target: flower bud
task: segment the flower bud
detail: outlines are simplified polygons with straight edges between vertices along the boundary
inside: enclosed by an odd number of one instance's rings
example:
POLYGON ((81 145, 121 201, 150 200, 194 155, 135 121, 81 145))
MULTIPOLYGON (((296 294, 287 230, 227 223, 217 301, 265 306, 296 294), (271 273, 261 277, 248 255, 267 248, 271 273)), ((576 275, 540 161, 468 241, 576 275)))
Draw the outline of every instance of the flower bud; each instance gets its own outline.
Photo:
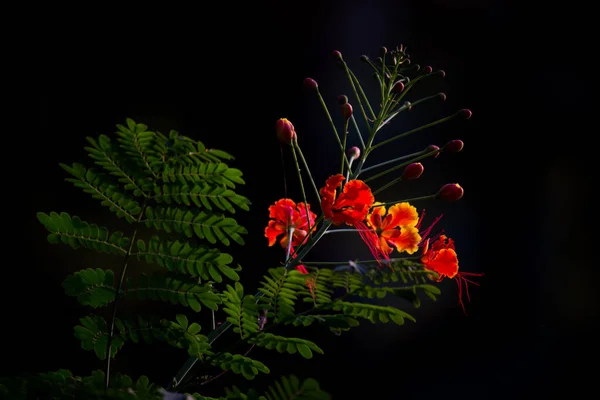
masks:
POLYGON ((397 82, 396 82, 392 88, 392 92, 396 93, 397 94, 401 93, 404 89, 405 87, 403 83, 404 82, 399 81, 397 82))
POLYGON ((345 95, 340 95, 337 99, 339 104, 342 105, 348 103, 348 97, 345 95))
POLYGON ((470 119, 472 115, 472 112, 468 109, 463 109, 458 112, 466 119, 470 119))
POLYGON ((435 155, 434 153, 434 158, 438 157, 439 155, 439 150, 440 150, 439 146, 435 145, 430 145, 426 148, 426 152, 429 152, 438 151, 435 155))
POLYGON ((317 83, 314 79, 308 77, 304 79, 304 84, 305 88, 312 90, 316 90, 318 88, 318 84, 317 83))
POLYGON ((446 101, 447 97, 445 93, 441 92, 442 93, 438 93, 438 95, 441 99, 441 101, 446 101))
POLYGON ((339 60, 339 61, 343 60, 341 52, 337 50, 336 50, 332 52, 332 55, 335 60, 339 60))
POLYGON ((459 152, 463 149, 464 145, 464 141, 457 139, 455 140, 450 141, 444 146, 444 150, 451 152, 459 152))
POLYGON ((447 75, 446 74, 444 70, 440 70, 435 73, 441 75, 442 79, 443 78, 447 75))
POLYGON ((436 197, 437 198, 448 201, 456 201, 463 197, 464 191, 460 185, 456 183, 450 183, 452 184, 447 184, 441 187, 439 191, 437 192, 436 197))
POLYGON ((430 66, 426 66, 425 68, 424 66, 423 73, 428 74, 430 74, 432 71, 432 67, 430 66))
POLYGON ((360 58, 360 60, 364 62, 368 62, 369 60, 368 56, 366 55, 361 55, 360 58))
POLYGON ((346 103, 341 106, 341 108, 343 117, 347 120, 352 116, 353 110, 353 109, 350 103, 346 103))
POLYGON ((359 158, 361 153, 360 149, 356 146, 352 146, 348 151, 348 157, 351 159, 357 159, 359 158))
POLYGON ((382 55, 386 55, 388 51, 388 49, 384 46, 382 46, 380 50, 382 55))
POLYGON ((280 118, 276 123, 276 133, 278 138, 280 142, 286 144, 290 144, 294 138, 296 140, 296 134, 295 129, 293 125, 290 121, 285 118, 280 118))
POLYGON ((411 179, 415 179, 419 178, 422 174, 424 170, 423 164, 419 163, 412 163, 408 165, 407 165, 404 170, 402 175, 402 179, 408 180, 411 179))

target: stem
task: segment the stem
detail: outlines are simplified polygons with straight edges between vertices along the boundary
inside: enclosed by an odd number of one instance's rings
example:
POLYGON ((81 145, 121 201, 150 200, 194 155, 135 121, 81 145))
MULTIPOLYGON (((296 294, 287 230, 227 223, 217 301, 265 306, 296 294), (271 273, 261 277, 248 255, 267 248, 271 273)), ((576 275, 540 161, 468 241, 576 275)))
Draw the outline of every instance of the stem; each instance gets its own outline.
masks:
MULTIPOLYGON (((308 203, 306 197, 305 191, 301 174, 301 172, 295 150, 295 146, 291 146, 292 153, 296 168, 300 184, 301 191, 304 202, 306 212, 307 226, 309 236, 311 235, 310 216, 308 203)), ((286 260, 286 262, 288 257, 289 257, 292 240, 291 234, 293 233, 293 228, 290 228, 290 234, 289 239, 288 250, 286 260)), ((297 146, 297 139, 296 141, 295 141, 297 146)))
POLYGON ((307 174, 308 175, 312 185, 315 192, 315 194, 320 204, 320 197, 319 192, 312 176, 308 167, 308 165, 298 144, 297 139, 294 141, 294 145, 306 170, 307 174))
POLYGON ((288 261, 290 256, 292 244, 292 236, 295 230, 293 226, 291 226, 290 228, 289 226, 288 242, 286 252, 286 262, 288 261))
POLYGON ((406 132, 389 139, 383 141, 371 147, 371 150, 375 150, 377 148, 387 144, 393 141, 428 128, 442 123, 452 119, 457 116, 460 112, 458 113, 421 126, 412 130, 406 132))
MULTIPOLYGON (((128 263, 138 231, 136 227, 133 233, 129 246, 125 255, 116 292, 109 324, 109 332, 106 350, 107 355, 105 371, 105 391, 108 390, 110 382, 110 371, 112 355, 112 340, 114 335, 114 331, 117 308, 118 301, 122 292, 122 288, 126 274, 128 263)), ((147 205, 145 201, 136 222, 139 224, 141 220, 147 205)))
POLYGON ((390 160, 371 166, 362 170, 361 173, 365 173, 370 170, 378 168, 382 166, 394 163, 398 161, 400 161, 413 157, 417 156, 427 151, 425 150, 422 151, 403 156, 390 160))
MULTIPOLYGON (((376 115, 373 110, 369 102, 367 97, 362 88, 358 79, 354 73, 346 66, 346 70, 351 76, 351 84, 353 80, 355 82, 357 87, 358 87, 358 90, 363 97, 364 101, 372 115, 374 120, 376 117, 376 115)), ((354 85, 353 83, 353 88, 356 95, 356 89, 354 89, 354 85)), ((385 74, 383 76, 385 79, 385 74)))
MULTIPOLYGON (((345 119, 344 126, 343 142, 342 147, 342 156, 341 161, 340 174, 344 175, 344 161, 346 158, 346 150, 345 152, 347 142, 348 130, 348 119, 345 119)), ((351 161, 348 161, 348 172, 350 171, 351 165, 351 161)))
POLYGON ((376 206, 387 206, 396 204, 404 202, 408 202, 410 203, 423 200, 429 200, 437 198, 435 193, 434 195, 430 195, 417 197, 413 198, 395 201, 382 203, 383 204, 379 204, 376 206))
POLYGON ((346 158, 345 152, 339 137, 337 130, 330 114, 322 96, 318 88, 317 89, 317 94, 320 102, 324 110, 333 130, 334 134, 342 152, 342 156, 345 160, 347 165, 348 161, 346 158))
MULTIPOLYGON (((373 264, 382 262, 385 263, 391 263, 395 262, 415 259, 419 259, 421 256, 414 256, 411 257, 392 258, 388 260, 379 260, 373 259, 361 261, 356 261, 357 263, 364 264, 373 264)), ((348 261, 323 262, 318 261, 311 261, 307 262, 303 262, 304 265, 309 265, 324 266, 328 265, 333 266, 344 265, 348 264, 348 261)))
POLYGON ((435 154, 440 153, 441 149, 440 150, 436 150, 429 152, 426 153, 421 156, 408 161, 391 168, 373 176, 365 179, 364 180, 365 183, 372 180, 376 179, 400 168, 402 168, 412 163, 423 159, 435 154))
POLYGON ((358 136, 361 143, 363 153, 365 150, 365 144, 359 129, 358 125, 354 116, 353 114, 351 117, 354 126, 356 130, 358 136))

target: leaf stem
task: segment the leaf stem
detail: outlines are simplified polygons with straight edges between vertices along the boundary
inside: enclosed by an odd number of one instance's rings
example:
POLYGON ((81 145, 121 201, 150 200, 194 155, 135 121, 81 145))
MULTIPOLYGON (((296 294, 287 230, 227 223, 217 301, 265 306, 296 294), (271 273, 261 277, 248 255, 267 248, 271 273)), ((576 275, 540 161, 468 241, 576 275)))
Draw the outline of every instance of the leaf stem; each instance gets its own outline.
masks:
MULTIPOLYGON (((309 236, 311 235, 311 231, 310 218, 309 208, 304 187, 302 176, 295 149, 296 146, 291 146, 294 161, 297 172, 301 190, 302 196, 304 203, 306 213, 307 225, 309 236)), ((287 253, 286 260, 289 258, 291 246, 292 241, 293 227, 290 227, 290 236, 288 236, 289 240, 287 253)), ((293 141, 298 145, 297 144, 297 140, 293 141)))

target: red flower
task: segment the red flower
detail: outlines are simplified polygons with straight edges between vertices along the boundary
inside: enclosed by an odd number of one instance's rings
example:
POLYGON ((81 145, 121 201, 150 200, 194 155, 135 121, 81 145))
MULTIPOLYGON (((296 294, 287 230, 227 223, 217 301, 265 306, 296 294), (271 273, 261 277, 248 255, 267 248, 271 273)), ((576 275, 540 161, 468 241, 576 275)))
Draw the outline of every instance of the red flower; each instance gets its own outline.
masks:
POLYGON ((314 223, 316 215, 310 211, 310 206, 303 203, 296 203, 290 199, 281 199, 269 207, 269 216, 271 219, 265 229, 265 237, 267 237, 269 242, 269 246, 274 246, 278 236, 283 235, 280 243, 283 248, 287 248, 289 240, 290 230, 292 230, 292 246, 298 246, 303 242, 308 233, 309 217, 310 219, 310 227, 312 231, 315 225, 314 223), (308 207, 309 216, 307 217, 306 208, 308 207))
POLYGON ((376 233, 363 222, 368 214, 374 202, 374 197, 368 185, 364 182, 360 180, 351 180, 345 184, 341 193, 337 197, 336 190, 342 183, 345 178, 342 174, 338 174, 329 177, 326 182, 326 186, 320 189, 321 201, 321 205, 325 218, 331 220, 334 225, 339 225, 345 223, 356 228, 358 233, 369 248, 376 260, 389 259, 389 255, 380 249, 379 238, 376 233))
POLYGON ((463 284, 467 295, 467 299, 470 301, 468 286, 469 283, 479 286, 479 284, 464 277, 467 276, 481 276, 484 274, 479 274, 464 272, 459 272, 458 258, 455 249, 453 240, 441 234, 429 247, 430 238, 426 240, 423 247, 423 252, 421 257, 421 261, 424 265, 426 269, 436 272, 438 275, 437 281, 439 282, 445 278, 453 279, 457 282, 459 294, 459 303, 466 315, 466 311, 462 298, 463 284))
POLYGON ((406 252, 413 255, 418 249, 418 245, 421 241, 421 237, 416 226, 419 220, 416 208, 407 202, 403 202, 394 205, 389 208, 386 215, 386 207, 375 202, 373 210, 367 217, 367 224, 374 229, 379 239, 379 246, 382 251, 389 255, 393 250, 392 245, 400 252, 406 252))
POLYGON ((321 206, 326 219, 330 219, 334 225, 339 225, 343 223, 353 226, 364 220, 374 202, 374 197, 369 187, 362 180, 352 180, 346 183, 341 194, 336 199, 336 190, 341 184, 345 177, 340 174, 329 177, 326 182, 326 186, 320 189, 321 201, 321 206))

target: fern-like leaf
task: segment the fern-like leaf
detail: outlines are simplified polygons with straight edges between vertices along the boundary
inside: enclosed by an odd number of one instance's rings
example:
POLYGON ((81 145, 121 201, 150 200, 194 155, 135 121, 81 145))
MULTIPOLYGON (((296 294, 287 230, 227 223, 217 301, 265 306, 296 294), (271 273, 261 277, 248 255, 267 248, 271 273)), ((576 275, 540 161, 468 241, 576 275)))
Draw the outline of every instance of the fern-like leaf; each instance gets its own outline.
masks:
POLYGON ((153 186, 151 179, 135 166, 130 166, 126 159, 120 152, 121 150, 118 145, 113 144, 108 136, 104 135, 100 135, 97 140, 88 136, 87 140, 92 145, 85 148, 91 158, 109 174, 116 177, 119 182, 123 183, 125 190, 130 190, 136 196, 140 196, 147 197, 147 190, 153 186))
POLYGON ((173 304, 179 304, 188 307, 197 312, 201 311, 202 305, 216 311, 221 301, 221 297, 213 292, 211 283, 203 284, 169 277, 163 274, 155 273, 150 276, 142 274, 136 278, 131 277, 127 279, 126 288, 122 293, 127 296, 135 296, 141 300, 151 299, 164 301, 173 304))
POLYGON ((341 311, 346 315, 352 316, 358 318, 365 318, 373 323, 380 322, 387 323, 391 321, 399 325, 403 325, 406 318, 414 322, 416 320, 409 314, 399 309, 388 306, 382 306, 371 304, 355 302, 335 301, 332 305, 332 310, 341 311))
POLYGON ((269 275, 265 275, 261 284, 260 291, 263 295, 260 299, 260 308, 268 310, 267 317, 274 318, 274 322, 279 322, 294 318, 294 305, 298 298, 298 294, 307 296, 308 294, 306 283, 306 276, 295 270, 287 270, 282 267, 277 268, 272 268, 268 270, 269 275))
MULTIPOLYGON (((188 350, 189 355, 200 358, 210 347, 207 337, 200 334, 200 325, 196 323, 189 324, 187 318, 182 315, 177 315, 176 321, 161 320, 154 317, 147 319, 140 315, 135 319, 129 319, 123 320, 115 318, 116 331, 111 341, 111 354, 113 358, 122 347, 126 341, 152 343, 156 341, 164 341, 173 346, 188 350)), ((108 327, 105 319, 99 316, 91 315, 80 319, 81 325, 74 326, 75 336, 80 339, 82 348, 86 350, 94 350, 98 358, 102 360, 106 359, 109 336, 108 327)))
POLYGON ((186 184, 195 184, 205 182, 221 185, 232 189, 236 188, 236 184, 246 184, 242 177, 242 173, 239 169, 227 167, 227 164, 219 162, 201 162, 195 165, 190 165, 184 166, 180 165, 170 166, 166 168, 162 175, 163 182, 186 184))
POLYGON ((236 374, 240 374, 249 380, 253 379, 261 372, 266 374, 270 373, 269 368, 261 362, 239 354, 233 354, 224 352, 226 353, 220 353, 210 359, 211 364, 219 367, 225 371, 230 370, 236 374))
POLYGON ((321 389, 319 384, 315 379, 309 378, 301 382, 296 376, 290 375, 289 377, 283 376, 272 385, 268 386, 268 391, 265 393, 267 400, 328 400, 332 397, 326 392, 321 389))
POLYGON ((96 308, 104 306, 114 301, 116 294, 116 290, 114 286, 115 282, 115 277, 112 270, 92 269, 91 268, 76 272, 72 275, 69 275, 63 283, 63 286, 67 295, 75 297, 83 305, 90 306, 96 308))
POLYGON ((261 332, 256 336, 248 340, 248 342, 269 349, 275 349, 281 353, 286 352, 290 354, 298 353, 303 357, 308 359, 312 358, 314 352, 321 354, 323 354, 323 350, 319 348, 316 344, 308 340, 297 338, 290 338, 276 335, 269 333, 261 332))
POLYGON ((302 326, 306 327, 311 325, 316 322, 325 325, 331 329, 337 331, 344 330, 348 330, 359 325, 359 321, 349 316, 342 314, 328 314, 324 315, 301 315, 297 316, 287 324, 291 324, 295 326, 302 326))
POLYGON ((226 246, 230 245, 230 238, 241 245, 244 245, 244 239, 239 235, 248 233, 245 228, 237 224, 235 219, 202 211, 198 212, 194 212, 188 209, 165 207, 160 206, 155 208, 148 206, 146 210, 146 217, 143 221, 148 227, 163 230, 169 233, 174 232, 183 234, 189 238, 196 236, 200 239, 207 240, 210 244, 215 244, 219 241, 226 246))
POLYGON ((100 174, 90 169, 86 169, 82 164, 74 163, 72 167, 61 163, 60 166, 75 178, 67 178, 66 180, 72 183, 77 187, 81 188, 85 193, 91 194, 93 198, 100 200, 102 205, 107 207, 119 217, 123 217, 130 223, 136 221, 138 216, 142 210, 140 204, 130 196, 121 192, 119 187, 113 183, 109 177, 103 174, 100 174))
POLYGON ((228 314, 227 321, 233 325, 234 332, 239 333, 242 340, 259 331, 258 316, 258 308, 255 297, 251 295, 244 296, 244 291, 242 285, 237 281, 234 287, 227 285, 226 289, 223 293, 224 301, 224 305, 223 310, 228 314))
POLYGON ((155 133, 148 130, 146 125, 134 123, 136 122, 129 118, 126 121, 128 127, 118 124, 117 127, 118 131, 116 132, 119 138, 117 139, 121 148, 129 159, 133 160, 140 170, 151 177, 156 179, 163 168, 163 163, 161 158, 154 150, 155 133))
POLYGON ((169 270, 191 275, 206 280, 212 279, 217 282, 222 282, 224 276, 232 280, 238 280, 239 276, 235 270, 228 265, 233 261, 233 257, 226 253, 222 253, 216 249, 203 246, 198 246, 189 242, 161 240, 158 236, 153 236, 147 244, 141 239, 136 242, 138 250, 131 255, 150 263, 155 263, 169 270))
POLYGON ((126 254, 130 240, 123 236, 122 232, 114 232, 110 235, 107 228, 85 222, 76 216, 71 217, 70 215, 64 212, 60 213, 52 212, 49 215, 42 212, 38 212, 37 217, 47 230, 51 232, 48 236, 48 241, 53 244, 63 243, 70 245, 74 250, 83 247, 98 251, 120 255, 126 254))
POLYGON ((149 197, 159 203, 163 203, 168 205, 175 204, 183 204, 189 207, 193 204, 199 208, 203 208, 213 211, 213 206, 222 211, 227 211, 231 213, 236 213, 234 205, 248 212, 250 202, 246 197, 239 195, 232 190, 223 187, 206 184, 187 185, 175 184, 163 184, 165 185, 155 187, 154 194, 149 197))
POLYGON ((419 297, 419 293, 423 293, 435 302, 438 296, 441 292, 439 288, 430 284, 417 284, 415 285, 396 287, 389 287, 385 286, 381 287, 366 286, 356 291, 357 295, 368 298, 377 298, 382 299, 388 294, 402 298, 403 298, 411 302, 415 308, 420 307, 421 302, 419 297))

